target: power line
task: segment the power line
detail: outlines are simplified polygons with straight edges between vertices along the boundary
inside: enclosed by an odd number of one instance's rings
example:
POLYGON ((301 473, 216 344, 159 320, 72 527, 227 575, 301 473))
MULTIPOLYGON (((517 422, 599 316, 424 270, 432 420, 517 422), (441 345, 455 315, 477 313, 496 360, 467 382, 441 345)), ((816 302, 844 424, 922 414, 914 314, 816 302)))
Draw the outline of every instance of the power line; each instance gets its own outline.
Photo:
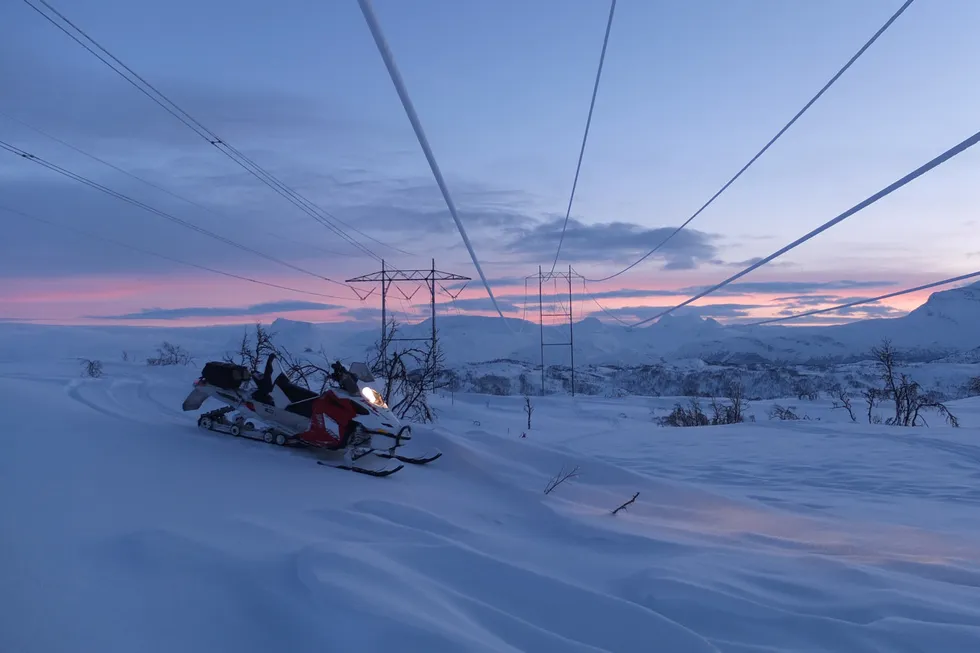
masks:
POLYGON ((619 276, 628 271, 656 252, 674 237, 707 208, 754 164, 781 136, 793 126, 796 122, 875 42, 897 19, 911 5, 914 0, 906 0, 902 5, 882 26, 814 96, 804 106, 786 125, 727 182, 706 202, 692 215, 655 247, 638 259, 623 269, 611 275, 597 279, 588 279, 592 282, 603 282, 619 276))
MULTIPOLYGON (((228 216, 222 214, 207 206, 183 196, 90 153, 68 142, 27 122, 0 110, 1 116, 84 156, 161 192, 222 219, 227 220, 228 216)), ((275 233, 267 232, 267 235, 292 243, 312 247, 332 256, 355 256, 352 254, 328 250, 310 243, 298 243, 275 233)))
MULTIPOLYGON (((357 0, 395 88, 423 151, 453 219, 498 315, 505 318, 496 300, 459 216, 446 184, 400 74, 373 9, 370 0, 357 0)), ((505 324, 509 325, 505 319, 505 324)))
POLYGON ((760 267, 768 263, 874 203, 922 175, 980 142, 980 131, 973 135, 863 201, 775 252, 751 265, 725 280, 697 294, 680 304, 649 318, 642 320, 631 325, 635 327, 657 319, 724 287, 760 267))
POLYGON ((559 242, 551 272, 554 273, 557 264, 571 212, 588 137, 602 72, 616 5, 616 0, 611 0, 609 13, 592 94, 586 123, 566 213, 559 242))
POLYGON ((149 98, 194 132, 262 182, 351 245, 379 261, 379 256, 331 222, 336 222, 361 235, 381 245, 408 255, 412 254, 369 236, 323 209, 284 183, 234 147, 219 137, 110 52, 45 0, 37 0, 105 55, 103 56, 60 23, 44 12, 30 0, 23 0, 26 4, 149 98))
POLYGON ((807 311, 787 316, 772 318, 740 326, 756 326, 797 319, 814 315, 834 312, 844 309, 865 304, 873 303, 887 299, 965 280, 976 277, 980 277, 980 271, 979 271, 899 291, 889 293, 875 297, 862 299, 827 308, 817 309, 807 311))
POLYGON ((630 327, 629 323, 624 320, 604 307, 598 300, 589 290, 585 279, 583 276, 582 279, 583 289, 585 293, 596 305, 601 311, 621 324, 625 326, 630 327))
POLYGON ((295 265, 236 242, 220 235, 142 202, 68 170, 30 153, 0 140, 0 148, 62 175, 105 193, 115 198, 129 203, 153 214, 234 247, 268 260, 328 282, 347 287, 345 284, 295 265))
POLYGON ((355 241, 316 213, 317 209, 326 214, 324 210, 320 209, 288 187, 235 148, 221 139, 214 133, 180 107, 102 46, 85 32, 52 6, 45 0, 37 0, 145 86, 139 84, 63 26, 42 11, 29 0, 24 0, 31 8, 74 40, 138 90, 247 171, 339 236, 374 258, 379 258, 375 254, 355 241))
POLYGON ((343 297, 293 288, 288 286, 263 281, 242 275, 231 273, 186 261, 132 245, 103 236, 98 235, 75 228, 64 224, 58 223, 11 208, 0 204, 0 210, 17 215, 23 218, 48 225, 61 230, 67 230, 87 238, 105 242, 143 254, 160 258, 169 261, 239 280, 297 293, 331 299, 349 299, 343 297))

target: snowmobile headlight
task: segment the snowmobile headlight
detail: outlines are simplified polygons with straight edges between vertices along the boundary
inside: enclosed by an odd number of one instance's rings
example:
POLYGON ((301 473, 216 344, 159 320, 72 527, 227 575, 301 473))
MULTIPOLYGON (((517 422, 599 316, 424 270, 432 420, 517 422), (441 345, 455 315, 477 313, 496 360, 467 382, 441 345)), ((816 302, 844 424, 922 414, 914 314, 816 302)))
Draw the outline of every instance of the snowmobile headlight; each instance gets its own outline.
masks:
POLYGON ((371 387, 364 387, 361 391, 362 396, 372 405, 383 408, 387 408, 387 406, 379 393, 371 387))

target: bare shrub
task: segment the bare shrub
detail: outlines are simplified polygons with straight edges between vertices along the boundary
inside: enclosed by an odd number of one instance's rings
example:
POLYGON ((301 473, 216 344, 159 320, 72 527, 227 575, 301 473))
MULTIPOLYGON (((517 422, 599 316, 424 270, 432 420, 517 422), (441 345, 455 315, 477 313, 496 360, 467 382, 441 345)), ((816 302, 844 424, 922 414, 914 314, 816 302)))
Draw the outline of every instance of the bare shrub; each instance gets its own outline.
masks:
POLYGON ((569 479, 577 477, 579 468, 577 465, 571 470, 566 472, 563 465, 559 472, 553 477, 549 481, 544 490, 544 494, 550 494, 555 488, 569 479))
POLYGON ((690 398, 688 408, 677 402, 672 411, 667 415, 657 419, 658 424, 662 426, 691 427, 700 426, 733 424, 744 422, 748 404, 744 396, 744 386, 739 378, 729 382, 726 392, 727 404, 719 402, 715 397, 711 399, 712 414, 710 418, 701 408, 700 400, 696 397, 690 398))
POLYGON ((534 407, 529 396, 525 394, 524 399, 524 411, 527 417, 527 429, 529 430, 533 427, 531 426, 532 420, 532 416, 534 409, 534 407))
POLYGON ((82 366, 82 375, 94 378, 99 378, 103 376, 103 365, 100 360, 84 359, 79 359, 82 366))
POLYGON ((775 403, 768 412, 768 416, 770 420, 795 421, 801 419, 791 408, 787 408, 775 403))
POLYGON ((971 378, 967 385, 967 391, 968 395, 973 396, 980 396, 980 376, 971 378))
POLYGON ((158 355, 147 359, 146 362, 148 366, 163 366, 186 365, 193 363, 193 359, 188 352, 178 345, 166 341, 157 349, 158 355))
POLYGON ((699 399, 694 397, 689 400, 689 407, 685 408, 680 402, 676 403, 672 411, 668 415, 658 418, 658 422, 661 426, 682 427, 688 427, 705 426, 709 425, 711 421, 701 408, 699 399))

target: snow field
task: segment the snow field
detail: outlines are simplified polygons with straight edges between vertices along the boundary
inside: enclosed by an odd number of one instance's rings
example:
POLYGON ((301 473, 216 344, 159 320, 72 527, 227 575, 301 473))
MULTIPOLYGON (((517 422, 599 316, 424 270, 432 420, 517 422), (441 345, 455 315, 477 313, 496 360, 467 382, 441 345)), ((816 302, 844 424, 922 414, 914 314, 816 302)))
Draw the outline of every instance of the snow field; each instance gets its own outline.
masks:
POLYGON ((528 436, 521 398, 461 395, 436 401, 442 417, 434 428, 418 428, 417 441, 445 451, 437 462, 380 480, 316 466, 308 454, 199 430, 179 405, 199 368, 149 368, 139 364, 107 363, 104 379, 82 379, 75 360, 40 364, 0 363, 0 393, 6 413, 0 456, 0 576, 3 580, 0 650, 22 653, 73 651, 467 651, 671 651, 972 652, 980 649, 980 402, 953 402, 965 427, 904 430, 855 424, 825 404, 786 400, 821 421, 768 422, 765 403, 753 407, 759 422, 731 427, 664 429, 652 424, 649 408, 670 409, 672 399, 537 398, 528 436), (581 473, 545 497, 543 487, 563 465, 581 473), (615 517, 608 513, 639 490, 637 502, 615 517))

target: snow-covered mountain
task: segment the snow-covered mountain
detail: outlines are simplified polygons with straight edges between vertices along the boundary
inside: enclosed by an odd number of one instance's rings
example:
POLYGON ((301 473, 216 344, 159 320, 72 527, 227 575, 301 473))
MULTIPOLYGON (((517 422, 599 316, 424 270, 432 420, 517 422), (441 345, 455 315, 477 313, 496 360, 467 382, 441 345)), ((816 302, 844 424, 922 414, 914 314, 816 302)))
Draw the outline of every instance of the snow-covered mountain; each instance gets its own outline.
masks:
MULTIPOLYGON (((838 367, 868 359, 869 349, 889 337, 907 362, 945 365, 958 372, 946 382, 959 388, 966 377, 978 375, 966 366, 980 363, 980 284, 933 293, 922 306, 900 318, 867 320, 844 325, 816 327, 766 326, 751 327, 725 326, 716 321, 689 316, 667 316, 647 328, 632 329, 587 318, 575 324, 574 337, 579 386, 647 388, 646 394, 678 391, 697 382, 711 386, 720 378, 718 368, 758 366, 760 373, 774 367, 838 367)), ((247 326, 232 326, 164 329, 140 327, 70 327, 0 324, 0 361, 86 357, 116 360, 125 355, 139 361, 153 354, 164 339, 183 346, 199 359, 218 351, 236 351, 247 326), (51 337, 69 331, 75 334, 85 333, 86 351, 77 351, 78 337, 51 337)), ((476 316, 439 316, 436 324, 447 365, 472 382, 473 389, 504 382, 492 377, 509 378, 509 385, 516 393, 521 374, 540 384, 541 330, 536 322, 476 316)), ((380 327, 354 328, 349 324, 315 324, 277 318, 271 325, 276 344, 294 353, 323 351, 329 359, 365 360, 379 338, 380 327)), ((545 364, 560 367, 570 364, 568 347, 546 347, 545 364)), ((400 326, 399 337, 431 338, 431 322, 400 326)), ((568 342, 568 326, 548 326, 543 329, 545 343, 568 342)), ((760 387, 781 393, 794 382, 792 373, 779 380, 759 378, 760 387)), ((558 388, 565 382, 557 376, 550 381, 558 388)))
MULTIPOLYGON (((633 329, 588 318, 574 324, 575 358, 577 364, 638 364, 695 359, 724 364, 774 363, 791 364, 828 364, 866 360, 870 348, 889 337, 907 360, 924 362, 957 355, 980 347, 980 283, 934 293, 923 305, 901 318, 863 320, 844 325, 803 327, 772 325, 751 327, 725 326, 712 319, 668 315, 646 328, 633 329)), ((445 316, 437 319, 440 340, 449 362, 458 365, 500 360, 511 360, 539 363, 541 330, 537 324, 520 320, 472 316, 445 316)), ((363 351, 379 339, 377 329, 342 338, 338 344, 350 351, 363 351)), ((549 344, 569 341, 568 327, 545 326, 544 341, 549 344)), ((544 355, 547 364, 568 365, 568 348, 548 347, 544 355)), ((431 322, 403 326, 401 336, 427 338, 431 333, 431 322)), ((335 329, 331 324, 307 329, 306 336, 311 342, 335 329)), ((299 331, 295 323, 277 319, 273 326, 275 330, 299 331)))
POLYGON ((895 318, 864 320, 843 325, 819 327, 763 326, 751 328, 728 327, 724 329, 725 336, 718 341, 692 343, 674 353, 672 357, 697 357, 709 360, 734 362, 755 357, 772 362, 803 363, 844 362, 864 359, 871 348, 887 337, 902 351, 905 360, 928 361, 980 347, 980 283, 933 293, 925 303, 905 316, 895 318))

